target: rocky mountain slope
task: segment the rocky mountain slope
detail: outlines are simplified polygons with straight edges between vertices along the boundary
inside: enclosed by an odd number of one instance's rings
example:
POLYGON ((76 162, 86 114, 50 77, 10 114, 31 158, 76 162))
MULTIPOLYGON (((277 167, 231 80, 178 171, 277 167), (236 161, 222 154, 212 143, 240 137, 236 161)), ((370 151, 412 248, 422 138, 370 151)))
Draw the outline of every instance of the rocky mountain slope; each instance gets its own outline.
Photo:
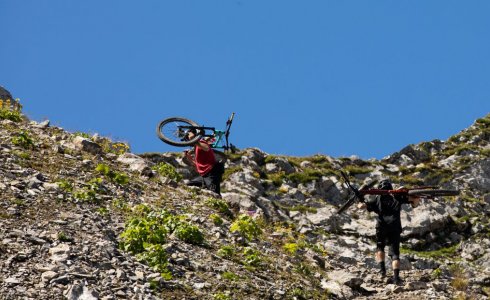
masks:
POLYGON ((228 155, 221 197, 205 190, 187 187, 184 182, 194 174, 185 164, 180 153, 149 153, 137 155, 128 152, 128 146, 99 136, 67 132, 46 122, 32 122, 19 115, 3 112, 0 116, 0 299, 343 299, 488 299, 490 284, 490 233, 489 229, 490 187, 490 114, 478 120, 473 125, 445 141, 438 140, 411 145, 381 160, 363 160, 357 157, 336 158, 320 154, 310 157, 277 156, 252 148, 228 155), (374 216, 353 207, 340 216, 336 212, 348 193, 338 175, 340 169, 348 171, 357 185, 369 180, 389 177, 399 186, 434 185, 462 190, 461 196, 425 201, 415 209, 406 207, 402 213, 403 231, 401 276, 406 280, 403 286, 388 285, 378 276, 374 256, 374 216))

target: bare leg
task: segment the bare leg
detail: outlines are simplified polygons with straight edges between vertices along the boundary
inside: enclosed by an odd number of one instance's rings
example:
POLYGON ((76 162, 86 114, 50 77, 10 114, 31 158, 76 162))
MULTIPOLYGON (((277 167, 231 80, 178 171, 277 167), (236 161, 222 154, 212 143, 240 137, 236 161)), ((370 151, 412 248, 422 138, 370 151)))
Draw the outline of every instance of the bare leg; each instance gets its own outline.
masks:
POLYGON ((393 278, 393 282, 396 284, 398 284, 402 281, 401 280, 399 276, 400 262, 398 259, 392 261, 393 272, 394 274, 393 278))
POLYGON ((376 253, 376 262, 379 264, 380 268, 381 276, 386 276, 385 258, 385 254, 384 251, 379 251, 379 249, 376 253))

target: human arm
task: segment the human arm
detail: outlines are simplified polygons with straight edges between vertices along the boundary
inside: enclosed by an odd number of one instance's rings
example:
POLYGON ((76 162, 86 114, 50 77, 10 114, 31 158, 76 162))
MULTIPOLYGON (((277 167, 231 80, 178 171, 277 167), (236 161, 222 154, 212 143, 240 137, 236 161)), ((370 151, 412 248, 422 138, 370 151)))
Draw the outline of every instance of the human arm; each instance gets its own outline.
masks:
POLYGON ((421 199, 420 197, 410 196, 408 197, 408 201, 412 207, 413 208, 418 207, 420 203, 420 199, 421 199))
POLYGON ((191 150, 187 150, 185 151, 184 152, 184 163, 191 166, 195 166, 195 160, 191 150))
POLYGON ((211 148, 209 144, 202 140, 201 140, 197 142, 196 142, 195 146, 200 148, 200 149, 205 151, 209 151, 211 148))
POLYGON ((358 203, 357 207, 360 209, 366 209, 370 212, 375 211, 373 212, 377 212, 378 210, 378 197, 373 197, 375 198, 369 197, 371 198, 364 198, 366 199, 362 202, 358 203))

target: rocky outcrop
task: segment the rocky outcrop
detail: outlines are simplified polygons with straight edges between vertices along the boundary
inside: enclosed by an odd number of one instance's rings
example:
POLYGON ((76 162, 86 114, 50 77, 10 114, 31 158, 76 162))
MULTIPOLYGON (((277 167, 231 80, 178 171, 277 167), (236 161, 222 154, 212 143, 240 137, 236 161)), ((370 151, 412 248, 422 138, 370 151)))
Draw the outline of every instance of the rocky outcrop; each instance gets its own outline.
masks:
POLYGON ((409 146, 385 159, 365 161, 357 157, 335 158, 320 155, 300 158, 270 155, 254 147, 228 155, 221 199, 211 192, 185 186, 185 181, 196 175, 178 153, 155 153, 139 154, 109 152, 105 139, 75 135, 48 123, 0 121, 0 229, 0 299, 322 299, 329 295, 335 299, 450 299, 461 293, 486 300, 490 273, 490 242, 489 237, 490 186, 488 125, 490 121, 488 116, 446 141, 435 141, 409 146), (350 170, 355 186, 389 176, 397 186, 410 186, 434 182, 446 188, 462 189, 460 196, 425 201, 417 208, 405 207, 402 213, 403 233, 402 274, 406 283, 401 286, 388 285, 377 274, 374 256, 375 216, 354 206, 341 216, 336 212, 349 194, 338 174, 337 169, 350 170), (150 216, 171 221, 161 230, 166 234, 152 251, 158 255, 146 257, 121 246, 130 224, 141 224, 135 232, 143 232, 148 220, 141 220, 144 211, 152 209, 150 216), (171 179, 152 168, 163 163, 183 176, 183 180, 171 179), (28 146, 13 139, 20 131, 27 133, 28 146), (165 270, 155 268, 154 261, 165 262, 165 270))

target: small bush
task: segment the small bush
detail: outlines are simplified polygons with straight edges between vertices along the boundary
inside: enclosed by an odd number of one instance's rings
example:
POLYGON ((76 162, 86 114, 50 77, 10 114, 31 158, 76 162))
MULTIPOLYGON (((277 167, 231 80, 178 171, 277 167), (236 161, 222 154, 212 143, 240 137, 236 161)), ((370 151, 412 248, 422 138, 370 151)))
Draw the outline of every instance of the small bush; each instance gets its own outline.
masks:
POLYGON ((130 148, 128 144, 121 142, 116 142, 114 143, 109 140, 105 141, 107 142, 102 143, 102 145, 101 146, 104 152, 111 153, 118 155, 120 155, 126 153, 130 151, 130 148))
POLYGON ((29 158, 30 160, 30 155, 28 153, 20 151, 13 151, 13 154, 18 157, 22 159, 28 160, 29 158))
POLYGON ((169 178, 174 180, 178 182, 182 180, 183 176, 177 172, 175 168, 171 165, 164 162, 162 162, 151 168, 154 170, 161 176, 169 178))
POLYGON ((75 199, 85 202, 91 202, 95 203, 99 202, 98 194, 100 194, 104 193, 104 189, 102 185, 103 180, 100 178, 94 178, 88 182, 86 187, 81 190, 76 191, 73 195, 75 199))
POLYGON ((112 171, 108 165, 102 164, 98 164, 95 170, 110 180, 120 185, 126 185, 129 181, 129 176, 121 172, 113 171, 112 171))
POLYGON ((213 300, 232 300, 232 297, 226 294, 220 292, 213 295, 213 300))
POLYGON ((217 251, 217 255, 223 258, 230 259, 234 256, 235 252, 235 249, 231 246, 223 246, 217 251))
POLYGON ((196 245, 201 245, 204 241, 204 236, 197 226, 188 224, 189 223, 182 223, 176 228, 175 232, 176 236, 181 240, 187 243, 193 244, 196 245))
POLYGON ((468 279, 462 266, 460 265, 452 265, 449 270, 453 278, 451 282, 451 286, 455 289, 459 291, 464 291, 467 289, 468 285, 468 279))
POLYGON ((247 215, 241 215, 231 224, 230 231, 232 232, 236 232, 240 233, 243 237, 249 241, 254 240, 252 239, 256 238, 262 234, 262 231, 254 219, 247 215))
POLYGON ((83 137, 83 138, 91 140, 91 135, 87 133, 81 132, 77 132, 73 133, 73 136, 76 136, 74 137, 78 136, 83 137))
POLYGON ((205 205, 218 211, 219 212, 224 214, 228 216, 232 216, 232 214, 227 203, 224 200, 220 199, 213 198, 209 198, 205 201, 205 205))
POLYGON ((250 247, 245 247, 242 254, 243 254, 243 260, 242 262, 246 265, 256 267, 260 265, 262 261, 262 259, 261 255, 259 251, 250 247))
POLYGON ((185 222, 183 216, 177 216, 165 210, 153 210, 149 207, 145 205, 138 205, 133 210, 133 215, 127 223, 124 231, 120 236, 120 247, 124 250, 133 254, 140 260, 145 262, 157 271, 162 272, 164 277, 169 277, 172 275, 167 271, 167 257, 165 249, 162 246, 166 241, 169 235, 175 232, 175 236, 185 242, 193 244, 202 244, 204 241, 204 237, 198 227, 185 222))
POLYGON ((353 165, 349 165, 345 167, 344 170, 345 171, 352 175, 360 174, 364 174, 369 173, 373 170, 372 169, 363 167, 361 167, 353 165))
POLYGON ((243 171, 243 168, 240 166, 234 166, 236 167, 227 168, 224 172, 222 178, 223 181, 228 180, 230 176, 234 173, 243 171))
POLYGON ((58 233, 57 237, 60 242, 72 242, 74 239, 65 233, 66 232, 61 231, 59 232, 58 233))
POLYGON ((22 114, 18 111, 6 109, 0 109, 0 119, 5 120, 10 120, 14 122, 18 122, 22 121, 22 114))
POLYGON ((288 253, 292 255, 295 255, 300 248, 300 246, 296 243, 286 243, 283 247, 284 250, 288 253))
POLYGON ((239 276, 234 273, 225 271, 226 272, 223 272, 221 276, 223 277, 221 278, 231 281, 237 281, 241 278, 239 276))
POLYGON ((413 250, 403 247, 400 248, 401 253, 409 254, 413 254, 421 257, 434 259, 441 258, 447 258, 455 255, 459 247, 459 244, 454 245, 446 248, 441 248, 437 250, 431 251, 417 251, 413 250))
POLYGON ((435 279, 433 280, 440 278, 442 275, 442 270, 438 268, 434 270, 431 274, 432 279, 435 279))
POLYGON ((281 172, 267 174, 267 178, 272 181, 272 183, 276 186, 281 186, 283 182, 283 181, 286 177, 285 172, 283 171, 279 171, 281 172))
POLYGON ((321 171, 309 168, 305 168, 302 172, 297 172, 287 175, 287 178, 294 182, 301 183, 305 184, 314 180, 316 180, 320 179, 323 175, 321 171))
POLYGON ((60 189, 64 192, 72 192, 73 190, 73 184, 70 182, 66 180, 61 180, 57 182, 57 183, 60 189))
POLYGON ((216 226, 219 226, 223 224, 223 220, 219 215, 215 214, 211 214, 209 217, 216 226))
POLYGON ((21 131, 11 138, 13 144, 21 147, 25 149, 30 149, 34 147, 34 142, 32 138, 30 137, 26 131, 21 131))

